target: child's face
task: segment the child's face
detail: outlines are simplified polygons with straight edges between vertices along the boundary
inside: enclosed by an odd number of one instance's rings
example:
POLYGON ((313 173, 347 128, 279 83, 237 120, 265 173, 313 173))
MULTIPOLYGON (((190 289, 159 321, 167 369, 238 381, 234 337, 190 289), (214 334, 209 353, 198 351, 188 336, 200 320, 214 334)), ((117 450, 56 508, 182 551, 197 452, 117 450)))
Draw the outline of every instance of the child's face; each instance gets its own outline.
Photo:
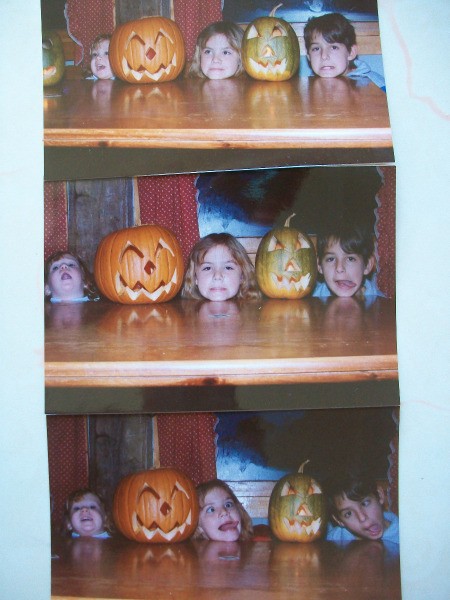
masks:
POLYGON ((384 519, 382 503, 384 497, 377 498, 373 493, 359 501, 350 500, 345 493, 334 497, 334 504, 335 504, 338 523, 359 538, 374 540, 381 538, 388 524, 384 519))
POLYGON ((111 79, 113 75, 110 65, 109 58, 109 40, 101 40, 93 49, 91 55, 91 69, 93 74, 99 79, 111 79))
POLYGON ((347 254, 341 247, 339 241, 335 241, 328 244, 322 260, 318 264, 318 270, 324 277, 326 283, 331 292, 337 296, 344 297, 350 297, 354 295, 363 287, 364 276, 371 272, 373 264, 373 258, 370 258, 366 266, 362 256, 358 254, 347 254))
POLYGON ((241 531, 241 520, 239 512, 233 501, 225 490, 221 488, 216 488, 207 493, 204 500, 204 505, 200 508, 199 525, 209 540, 234 542, 239 539, 241 531))
POLYGON ((99 499, 93 494, 88 493, 78 500, 73 503, 70 513, 70 523, 73 531, 77 533, 81 536, 94 536, 104 531, 104 513, 99 499))
POLYGON ((219 245, 212 248, 205 254, 202 262, 196 267, 195 271, 196 283, 200 293, 203 297, 212 301, 220 301, 227 300, 236 296, 239 290, 242 279, 242 270, 233 257, 230 251, 226 246, 219 245))
POLYGON ((312 36, 312 42, 308 52, 308 56, 313 72, 320 77, 331 78, 346 74, 349 67, 349 63, 357 56, 357 46, 352 46, 350 52, 344 44, 336 42, 328 43, 320 32, 314 32, 312 36))
POLYGON ((225 79, 234 76, 240 64, 240 55, 235 49, 231 47, 227 37, 223 34, 218 33, 211 36, 207 41, 201 52, 200 65, 202 71, 205 76, 210 79, 225 79))
POLYGON ((50 267, 45 290, 46 295, 49 295, 58 300, 67 301, 78 299, 84 297, 84 289, 83 272, 76 258, 69 254, 65 254, 62 258, 53 262, 50 267))

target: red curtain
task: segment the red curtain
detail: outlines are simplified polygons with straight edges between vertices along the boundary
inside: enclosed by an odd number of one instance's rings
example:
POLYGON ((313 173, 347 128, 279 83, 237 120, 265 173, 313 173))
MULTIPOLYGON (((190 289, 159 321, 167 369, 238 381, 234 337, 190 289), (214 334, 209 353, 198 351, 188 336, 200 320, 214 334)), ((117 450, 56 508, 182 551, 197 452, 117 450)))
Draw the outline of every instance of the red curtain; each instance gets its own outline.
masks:
POLYGON ((191 60, 194 52, 196 39, 199 32, 205 27, 213 22, 222 20, 221 0, 174 0, 174 18, 182 32, 185 43, 185 47, 188 60, 191 60))
POLYGON ((65 188, 64 182, 44 182, 44 260, 53 253, 57 251, 66 249, 68 242, 67 217, 67 206, 65 188))
POLYGON ((65 501, 70 493, 80 488, 87 487, 88 483, 87 418, 83 416, 48 416, 47 421, 48 451, 50 490, 52 503, 52 512, 51 519, 53 527, 57 528, 61 525, 65 501))
POLYGON ((379 288, 387 297, 395 297, 395 254, 396 224, 395 220, 396 208, 396 172, 395 167, 379 167, 384 179, 384 183, 378 194, 380 205, 378 211, 377 231, 378 235, 377 243, 378 251, 378 270, 377 283, 379 288))
POLYGON ((92 43, 96 36, 100 34, 111 34, 114 30, 115 0, 68 0, 66 4, 65 13, 68 33, 77 45, 75 56, 75 64, 87 67, 90 61, 89 52, 92 43))

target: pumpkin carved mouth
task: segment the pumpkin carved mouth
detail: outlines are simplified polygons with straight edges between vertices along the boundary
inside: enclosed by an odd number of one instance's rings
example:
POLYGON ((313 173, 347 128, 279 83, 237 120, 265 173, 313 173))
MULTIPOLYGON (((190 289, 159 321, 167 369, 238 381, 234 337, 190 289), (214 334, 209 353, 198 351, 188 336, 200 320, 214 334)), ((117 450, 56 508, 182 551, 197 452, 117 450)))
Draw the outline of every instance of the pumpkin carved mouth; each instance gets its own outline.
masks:
POLYGON ((285 517, 283 520, 283 524, 290 533, 298 534, 299 536, 303 533, 305 533, 309 536, 310 535, 314 535, 318 533, 321 527, 322 521, 320 517, 314 520, 310 521, 310 519, 306 520, 293 519, 289 519, 285 517))
POLYGON ((286 58, 283 58, 280 62, 280 60, 269 61, 268 59, 264 64, 264 61, 262 60, 257 61, 251 58, 249 60, 251 67, 256 74, 265 74, 263 75, 272 74, 274 75, 279 74, 283 74, 286 70, 286 58))

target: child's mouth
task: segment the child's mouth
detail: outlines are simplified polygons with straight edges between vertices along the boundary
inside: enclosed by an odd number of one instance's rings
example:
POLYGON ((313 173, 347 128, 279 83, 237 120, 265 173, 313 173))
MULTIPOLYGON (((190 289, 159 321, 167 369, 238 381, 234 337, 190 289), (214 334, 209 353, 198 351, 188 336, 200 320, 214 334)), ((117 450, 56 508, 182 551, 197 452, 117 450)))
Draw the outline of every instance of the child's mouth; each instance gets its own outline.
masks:
POLYGON ((355 286, 354 282, 353 282, 349 280, 339 280, 335 281, 335 283, 339 288, 347 290, 353 289, 355 286))
POLYGON ((236 529, 238 525, 238 522, 236 521, 230 521, 221 525, 219 528, 220 531, 227 531, 236 529))
POLYGON ((73 279, 72 278, 69 273, 66 272, 62 275, 61 280, 73 279))

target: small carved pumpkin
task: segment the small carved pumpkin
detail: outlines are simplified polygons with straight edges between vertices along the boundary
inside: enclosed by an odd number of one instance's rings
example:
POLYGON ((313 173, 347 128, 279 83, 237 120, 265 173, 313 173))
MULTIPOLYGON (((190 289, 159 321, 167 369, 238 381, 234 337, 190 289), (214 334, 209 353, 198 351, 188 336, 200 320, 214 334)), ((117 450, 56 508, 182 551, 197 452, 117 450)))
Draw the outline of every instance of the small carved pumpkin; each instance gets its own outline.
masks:
POLYGON ((310 542, 320 538, 326 530, 326 500, 321 488, 313 478, 303 473, 303 468, 307 461, 299 469, 298 473, 289 474, 281 478, 274 487, 269 502, 269 525, 274 535, 281 541, 310 542))
POLYGON ((152 224, 119 230, 108 235, 101 241, 97 249, 94 266, 94 272, 97 285, 103 295, 115 302, 126 304, 139 304, 163 302, 168 301, 176 295, 182 285, 184 268, 181 248, 173 233, 160 226, 152 224))
POLYGON ((42 50, 43 72, 43 84, 45 87, 55 85, 61 81, 65 71, 65 60, 62 42, 57 32, 55 31, 46 30, 42 32, 42 50))
POLYGON ((292 26, 282 19, 274 16, 276 10, 281 4, 274 8, 268 17, 261 17, 254 20, 248 25, 244 33, 241 52, 243 65, 247 73, 253 78, 268 81, 282 81, 290 79, 298 70, 300 58, 300 51, 298 38, 292 26))
POLYGON ((262 239, 258 248, 255 260, 255 268, 258 284, 265 295, 274 298, 298 299, 306 296, 313 290, 317 275, 317 262, 315 249, 312 241, 307 235, 294 228, 288 227, 292 214, 286 222, 284 227, 275 228, 267 233, 262 239))
POLYGON ((149 543, 161 543, 178 542, 186 539, 196 530, 199 512, 197 496, 194 484, 185 474, 175 468, 161 468, 159 469, 147 470, 128 475, 120 481, 115 491, 112 511, 115 524, 123 535, 132 540, 149 543))
POLYGON ((173 20, 159 16, 152 16, 124 23, 116 28, 110 41, 109 52, 110 63, 113 71, 120 79, 132 83, 153 83, 173 80, 182 72, 185 61, 185 51, 183 38, 180 29, 173 20))

